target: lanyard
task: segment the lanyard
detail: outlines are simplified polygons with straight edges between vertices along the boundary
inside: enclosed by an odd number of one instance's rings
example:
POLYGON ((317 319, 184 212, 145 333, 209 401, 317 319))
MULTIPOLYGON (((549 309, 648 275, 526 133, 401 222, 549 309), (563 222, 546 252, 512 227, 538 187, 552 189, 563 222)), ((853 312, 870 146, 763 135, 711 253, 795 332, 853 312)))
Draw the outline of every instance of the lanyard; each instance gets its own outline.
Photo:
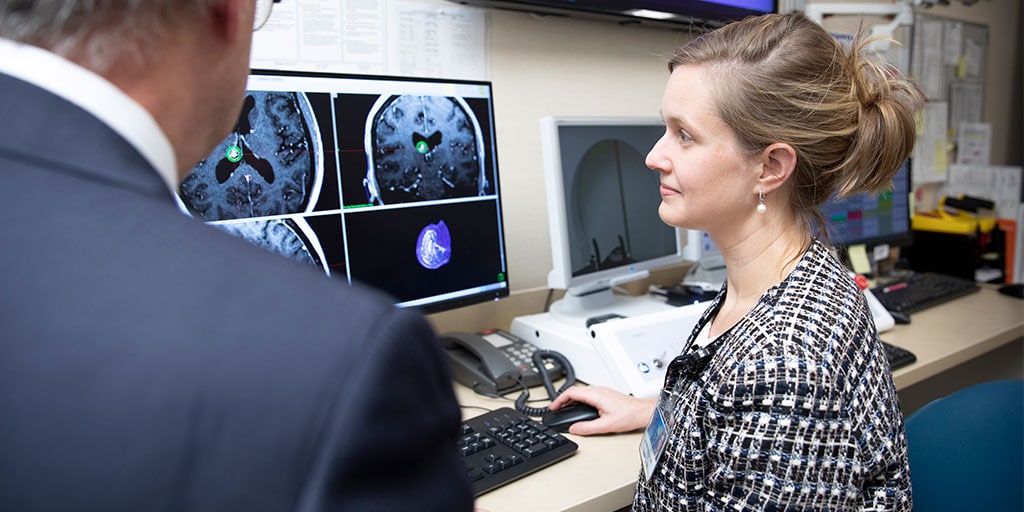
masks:
POLYGON ((724 338, 720 337, 708 345, 690 350, 685 354, 676 357, 669 365, 661 395, 651 420, 641 441, 640 452, 645 479, 649 480, 668 443, 668 439, 675 426, 684 413, 673 398, 671 392, 678 383, 695 381, 706 368, 721 345, 724 338))

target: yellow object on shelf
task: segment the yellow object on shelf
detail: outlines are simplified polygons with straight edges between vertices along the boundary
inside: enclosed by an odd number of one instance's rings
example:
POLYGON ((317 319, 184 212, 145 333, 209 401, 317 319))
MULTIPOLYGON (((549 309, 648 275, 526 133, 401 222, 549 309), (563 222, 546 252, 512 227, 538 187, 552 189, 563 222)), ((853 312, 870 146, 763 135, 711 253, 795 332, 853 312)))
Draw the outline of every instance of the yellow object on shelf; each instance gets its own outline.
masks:
POLYGON ((937 210, 930 212, 915 212, 912 218, 912 230, 963 235, 972 235, 980 232, 985 233, 992 231, 996 225, 996 219, 991 217, 980 217, 961 210, 952 213, 944 207, 945 198, 943 198, 937 210))

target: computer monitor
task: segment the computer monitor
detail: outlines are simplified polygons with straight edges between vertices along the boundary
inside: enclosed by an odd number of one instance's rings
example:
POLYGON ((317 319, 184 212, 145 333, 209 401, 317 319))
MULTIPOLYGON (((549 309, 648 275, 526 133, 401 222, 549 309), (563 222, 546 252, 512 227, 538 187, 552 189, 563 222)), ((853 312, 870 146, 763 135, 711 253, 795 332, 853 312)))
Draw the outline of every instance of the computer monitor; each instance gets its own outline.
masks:
POLYGON ((179 198, 187 213, 254 243, 310 265, 332 277, 378 287, 394 297, 396 305, 432 312, 508 296, 509 290, 497 165, 492 88, 490 82, 255 70, 249 76, 243 109, 233 132, 181 182, 179 198))
POLYGON ((544 117, 540 122, 553 267, 548 276, 549 288, 567 290, 561 306, 585 316, 589 310, 607 306, 615 300, 611 288, 617 283, 647 276, 649 270, 682 262, 685 233, 664 223, 657 214, 660 201, 658 172, 645 167, 646 154, 664 133, 664 124, 659 118, 597 117, 544 117))
POLYGON ((638 24, 668 27, 674 29, 707 30, 720 27, 729 22, 749 16, 777 12, 779 3, 774 0, 556 0, 454 0, 463 4, 542 14, 564 15, 613 20, 625 24, 638 24))
POLYGON ((882 247, 884 253, 888 247, 910 245, 912 238, 911 213, 911 181, 910 162, 906 161, 899 169, 893 179, 892 189, 875 194, 864 193, 840 199, 833 196, 822 208, 824 218, 827 222, 827 228, 830 242, 842 252, 842 256, 848 259, 847 250, 852 246, 865 245, 870 258, 875 247, 882 247))

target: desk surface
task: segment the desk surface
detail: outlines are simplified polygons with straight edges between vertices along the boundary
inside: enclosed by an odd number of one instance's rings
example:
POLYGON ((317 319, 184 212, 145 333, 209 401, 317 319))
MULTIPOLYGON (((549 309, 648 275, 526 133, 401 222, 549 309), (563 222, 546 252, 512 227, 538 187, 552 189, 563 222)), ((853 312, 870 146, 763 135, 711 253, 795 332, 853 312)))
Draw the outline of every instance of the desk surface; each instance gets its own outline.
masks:
POLYGON ((1024 336, 1024 301, 1000 294, 993 288, 985 286, 978 292, 913 314, 910 324, 897 326, 879 335, 881 339, 911 351, 918 357, 916 363, 893 371, 894 381, 898 390, 903 389, 1024 336))
MULTIPOLYGON (((640 464, 638 451, 641 433, 589 437, 569 436, 580 445, 578 452, 568 459, 479 497, 475 506, 488 512, 551 511, 613 511, 631 504, 640 464)), ((897 326, 879 336, 886 341, 913 351, 918 361, 893 373, 897 389, 905 388, 987 352, 1024 337, 1024 301, 1002 295, 986 286, 977 293, 914 314, 911 324, 897 326)), ((491 409, 511 405, 511 401, 482 397, 460 385, 455 386, 460 404, 491 409)), ((472 417, 478 412, 472 408, 465 408, 464 417, 472 417)))

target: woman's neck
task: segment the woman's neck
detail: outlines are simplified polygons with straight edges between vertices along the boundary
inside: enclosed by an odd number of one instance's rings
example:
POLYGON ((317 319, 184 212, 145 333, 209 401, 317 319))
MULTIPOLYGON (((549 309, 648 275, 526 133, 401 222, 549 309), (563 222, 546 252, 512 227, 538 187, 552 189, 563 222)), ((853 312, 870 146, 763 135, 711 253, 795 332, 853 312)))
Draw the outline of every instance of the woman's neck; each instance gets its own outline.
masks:
POLYGON ((741 242, 722 249, 727 271, 727 291, 725 299, 712 323, 710 334, 716 336, 733 326, 749 312, 767 290, 783 281, 794 269, 810 243, 810 235, 796 224, 788 224, 788 228, 777 230, 765 229, 759 230, 741 242))

